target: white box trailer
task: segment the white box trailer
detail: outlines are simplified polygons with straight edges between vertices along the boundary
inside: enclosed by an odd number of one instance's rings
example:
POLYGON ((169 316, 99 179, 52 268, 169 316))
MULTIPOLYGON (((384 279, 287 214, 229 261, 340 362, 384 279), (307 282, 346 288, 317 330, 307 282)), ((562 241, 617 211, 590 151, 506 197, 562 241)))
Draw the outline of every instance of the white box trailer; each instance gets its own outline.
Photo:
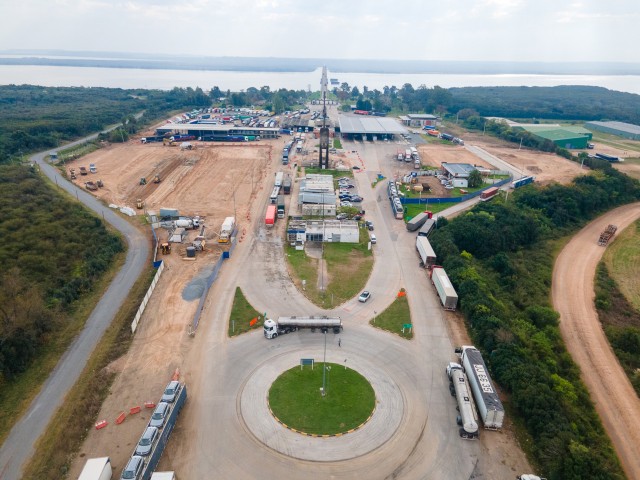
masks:
POLYGON ((165 472, 155 472, 151 475, 150 480, 176 480, 175 472, 171 471, 167 471, 165 472))
POLYGON ((449 279, 444 269, 439 266, 434 266, 431 271, 431 279, 437 291, 444 309, 454 311, 456 310, 458 300, 458 296, 449 279))
POLYGON ((496 430, 502 428, 504 417, 504 408, 497 394, 487 368, 480 352, 473 346, 462 346, 460 349, 462 364, 469 380, 478 411, 485 428, 496 430))
POLYGON ((278 335, 290 333, 302 328, 309 328, 313 331, 319 329, 323 332, 327 332, 331 330, 335 333, 339 333, 342 329, 342 322, 340 317, 312 316, 292 316, 288 317, 279 317, 277 321, 272 319, 266 319, 264 323, 264 336, 269 339, 276 338, 278 335))
POLYGON ((416 236, 416 248, 421 259, 422 263, 425 268, 429 268, 436 264, 436 255, 427 237, 423 236, 416 236))
POLYGON ((419 229, 424 225, 426 221, 430 219, 431 212, 425 212, 417 213, 412 219, 407 222, 406 227, 408 231, 415 231, 419 229))
POLYGON ((92 458, 87 460, 83 469, 78 478, 78 480, 110 480, 112 477, 112 466, 109 457, 102 457, 98 458, 92 458))

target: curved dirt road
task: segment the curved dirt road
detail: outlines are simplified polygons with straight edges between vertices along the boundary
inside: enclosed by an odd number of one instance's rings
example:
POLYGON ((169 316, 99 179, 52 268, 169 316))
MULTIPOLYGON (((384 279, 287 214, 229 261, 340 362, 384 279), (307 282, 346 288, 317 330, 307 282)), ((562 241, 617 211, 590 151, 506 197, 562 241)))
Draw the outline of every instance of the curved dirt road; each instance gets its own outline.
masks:
POLYGON ((557 259, 553 270, 552 295, 554 308, 560 313, 560 328, 568 350, 581 369, 583 378, 616 451, 628 478, 640 478, 640 456, 637 449, 640 444, 640 401, 610 347, 602 329, 594 305, 595 296, 593 282, 597 265, 605 250, 597 244, 598 236, 609 223, 617 224, 619 232, 640 217, 640 202, 615 209, 592 222, 580 231, 563 249, 557 259))

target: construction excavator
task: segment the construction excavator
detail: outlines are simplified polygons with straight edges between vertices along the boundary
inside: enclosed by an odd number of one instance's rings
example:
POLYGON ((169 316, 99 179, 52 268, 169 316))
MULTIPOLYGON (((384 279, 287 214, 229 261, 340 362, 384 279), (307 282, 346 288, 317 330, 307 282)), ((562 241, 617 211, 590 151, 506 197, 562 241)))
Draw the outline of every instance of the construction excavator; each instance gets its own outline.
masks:
POLYGON ((166 242, 165 242, 161 244, 161 252, 163 255, 170 254, 171 250, 171 246, 170 243, 166 242))

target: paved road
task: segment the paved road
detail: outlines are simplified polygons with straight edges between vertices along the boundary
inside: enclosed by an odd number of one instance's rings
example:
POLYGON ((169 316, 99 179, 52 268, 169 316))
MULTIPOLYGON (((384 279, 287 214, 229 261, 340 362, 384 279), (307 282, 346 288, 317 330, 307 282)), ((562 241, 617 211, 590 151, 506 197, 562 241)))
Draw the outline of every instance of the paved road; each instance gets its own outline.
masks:
POLYGON ((568 350, 581 369, 582 377, 629 479, 640 479, 640 402, 632 386, 613 352, 603 331, 594 306, 594 289, 593 284, 596 268, 605 250, 597 244, 598 236, 609 223, 617 224, 619 232, 640 217, 640 203, 635 203, 612 210, 589 224, 576 234, 563 249, 557 259, 553 270, 552 295, 554 308, 560 313, 560 329, 568 350))
MULTIPOLYGON (((64 179, 57 170, 46 162, 49 151, 34 155, 31 159, 39 165, 45 175, 104 219, 123 234, 128 244, 126 262, 94 309, 88 319, 84 329, 67 350, 29 407, 26 415, 18 421, 0 449, 0 480, 16 480, 20 478, 23 466, 34 453, 34 445, 63 401, 69 389, 74 385, 93 350, 129 293, 129 291, 142 272, 149 257, 150 243, 148 239, 127 221, 101 203, 93 196, 64 179)), ((74 145, 97 137, 93 135, 70 144, 74 145)))
MULTIPOLYGON (((282 248, 282 233, 261 228, 261 201, 257 202, 251 217, 257 219, 212 288, 201 326, 185 364, 200 365, 189 374, 190 400, 159 467, 174 470, 183 478, 280 479, 345 478, 436 478, 440 479, 513 478, 512 467, 505 462, 492 464, 484 443, 461 440, 457 432, 455 399, 450 396, 444 366, 455 357, 442 310, 424 269, 420 268, 413 237, 399 220, 393 219, 382 183, 372 190, 371 181, 377 172, 393 167, 390 153, 397 145, 348 144, 347 150, 357 149, 367 168, 355 176, 367 215, 376 225, 375 263, 366 287, 374 296, 364 305, 353 299, 331 310, 315 307, 294 287, 288 274, 282 248), (285 365, 296 366, 300 357, 311 357, 320 362, 325 336, 305 330, 266 341, 260 330, 231 339, 226 338, 226 325, 236 284, 240 286, 251 303, 272 318, 281 315, 340 314, 346 329, 338 336, 328 333, 327 360, 370 373, 380 409, 362 430, 337 439, 309 439, 279 427, 266 412, 266 385, 285 365), (400 287, 406 287, 416 336, 412 342, 369 326, 368 321, 392 302, 400 287)), ((267 188, 259 200, 266 202, 267 188)))

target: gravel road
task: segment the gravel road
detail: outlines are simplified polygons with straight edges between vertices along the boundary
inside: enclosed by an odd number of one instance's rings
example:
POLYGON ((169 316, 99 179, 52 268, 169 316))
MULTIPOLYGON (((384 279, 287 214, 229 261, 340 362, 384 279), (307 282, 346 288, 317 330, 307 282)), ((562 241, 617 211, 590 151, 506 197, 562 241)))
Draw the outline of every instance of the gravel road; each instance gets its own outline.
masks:
POLYGON ((583 379, 626 473, 629 479, 640 479, 640 456, 638 450, 640 443, 640 401, 611 348, 602 329, 594 304, 595 294, 593 284, 596 268, 605 250, 597 244, 598 236, 610 223, 618 225, 618 233, 640 217, 640 202, 618 208, 600 217, 582 229, 563 249, 557 259, 553 270, 552 295, 554 308, 560 313, 560 329, 569 352, 581 369, 583 379))
MULTIPOLYGON (((118 214, 106 207, 87 192, 66 181, 60 174, 58 170, 46 162, 49 151, 36 154, 30 159, 40 166, 43 173, 60 187, 69 193, 121 232, 127 241, 128 247, 126 261, 89 317, 84 328, 65 353, 29 407, 26 415, 17 422, 0 449, 0 480, 15 480, 22 478, 21 470, 34 452, 34 444, 46 430, 48 424, 63 401, 68 391, 76 382, 93 350, 129 293, 129 291, 142 272, 149 257, 150 243, 144 235, 118 214)), ((70 145, 75 145, 96 137, 92 135, 70 145)))

